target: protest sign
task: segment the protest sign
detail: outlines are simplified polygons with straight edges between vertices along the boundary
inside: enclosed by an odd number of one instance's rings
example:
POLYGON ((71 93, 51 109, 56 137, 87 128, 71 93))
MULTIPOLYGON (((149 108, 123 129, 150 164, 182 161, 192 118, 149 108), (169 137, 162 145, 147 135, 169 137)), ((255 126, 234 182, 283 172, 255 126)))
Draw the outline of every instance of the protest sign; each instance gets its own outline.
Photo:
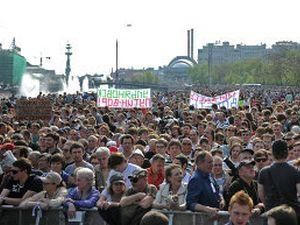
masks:
POLYGON ((217 104, 219 108, 220 107, 224 106, 227 108, 238 107, 239 97, 239 90, 231 92, 230 92, 214 97, 210 97, 203 95, 200 94, 193 91, 191 91, 190 96, 190 102, 189 104, 194 106, 196 108, 211 108, 212 104, 217 104))
POLYGON ((52 114, 52 110, 51 101, 48 99, 40 99, 34 98, 32 99, 21 99, 17 100, 16 105, 16 119, 19 120, 33 120, 31 121, 38 120, 42 120, 49 121, 51 118, 52 114))
POLYGON ((13 163, 17 160, 13 154, 11 150, 6 150, 8 151, 4 152, 2 156, 3 158, 0 162, 0 174, 1 176, 4 172, 5 171, 11 167, 13 163))
POLYGON ((102 88, 102 87, 98 89, 97 105, 98 107, 119 108, 150 108, 152 105, 150 91, 150 89, 118 89, 102 88))

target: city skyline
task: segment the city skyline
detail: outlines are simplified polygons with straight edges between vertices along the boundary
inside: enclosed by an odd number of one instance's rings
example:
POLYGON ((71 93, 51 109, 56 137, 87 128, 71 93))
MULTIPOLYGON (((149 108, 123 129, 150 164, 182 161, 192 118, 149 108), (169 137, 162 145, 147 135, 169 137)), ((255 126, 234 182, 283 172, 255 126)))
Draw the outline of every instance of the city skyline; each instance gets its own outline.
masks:
POLYGON ((66 60, 65 47, 67 42, 71 43, 73 53, 71 60, 72 73, 82 75, 86 73, 92 74, 97 73, 109 74, 115 66, 115 40, 119 40, 119 68, 138 68, 157 67, 166 65, 176 56, 187 55, 187 44, 186 30, 194 28, 194 57, 197 58, 197 50, 209 43, 228 41, 234 45, 242 43, 248 45, 258 45, 265 42, 268 48, 277 41, 300 41, 300 30, 295 29, 300 18, 297 11, 299 4, 296 0, 276 1, 260 1, 256 0, 240 2, 236 0, 224 1, 202 1, 190 0, 182 2, 178 0, 152 1, 122 1, 114 0, 105 2, 93 0, 82 2, 61 1, 55 0, 51 1, 45 0, 36 2, 32 0, 25 1, 17 0, 0 3, 3 10, 0 15, 0 41, 4 48, 8 48, 14 36, 18 46, 22 48, 22 53, 31 63, 38 64, 40 56, 44 57, 44 66, 50 69, 55 69, 57 73, 64 73, 66 60), (50 61, 46 57, 51 57, 50 61))

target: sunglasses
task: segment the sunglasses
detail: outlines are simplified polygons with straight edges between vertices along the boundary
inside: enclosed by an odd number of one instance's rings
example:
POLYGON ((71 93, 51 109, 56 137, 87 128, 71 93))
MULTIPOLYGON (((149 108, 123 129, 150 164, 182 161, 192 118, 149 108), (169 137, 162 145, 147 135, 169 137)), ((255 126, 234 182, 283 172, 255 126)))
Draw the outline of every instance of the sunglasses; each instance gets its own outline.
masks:
POLYGON ((265 158, 259 158, 261 159, 257 159, 254 161, 259 162, 266 162, 268 160, 265 158))

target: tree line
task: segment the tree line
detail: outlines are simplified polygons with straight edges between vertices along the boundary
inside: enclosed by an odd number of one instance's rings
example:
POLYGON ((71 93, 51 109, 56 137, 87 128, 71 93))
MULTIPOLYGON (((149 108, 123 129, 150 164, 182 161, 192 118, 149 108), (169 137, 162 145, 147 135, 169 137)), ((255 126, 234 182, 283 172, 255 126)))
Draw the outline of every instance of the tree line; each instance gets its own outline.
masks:
POLYGON ((300 85, 300 50, 290 50, 288 51, 282 51, 270 54, 264 59, 252 59, 219 65, 213 65, 209 68, 207 64, 199 64, 189 69, 188 75, 192 83, 207 84, 232 84, 255 83, 270 85, 300 85))

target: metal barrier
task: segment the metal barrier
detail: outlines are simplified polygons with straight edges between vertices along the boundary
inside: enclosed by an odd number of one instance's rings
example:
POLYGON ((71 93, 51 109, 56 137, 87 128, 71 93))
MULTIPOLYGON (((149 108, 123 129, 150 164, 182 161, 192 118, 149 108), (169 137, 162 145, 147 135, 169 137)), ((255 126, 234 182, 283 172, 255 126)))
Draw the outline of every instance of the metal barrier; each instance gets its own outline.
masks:
MULTIPOLYGON (((169 225, 223 225, 227 223, 229 219, 229 213, 226 211, 219 211, 217 219, 211 217, 211 215, 205 213, 186 211, 176 211, 162 210, 158 210, 162 213, 168 216, 169 220, 169 225)), ((250 224, 260 225, 264 225, 266 220, 262 217, 256 216, 254 216, 250 218, 250 224)))
MULTIPOLYGON (((23 209, 16 207, 6 206, 2 206, 0 209, 0 225, 75 225, 83 224, 86 225, 104 225, 106 224, 101 217, 98 212, 97 208, 89 209, 82 209, 82 211, 86 211, 84 218, 84 221, 78 220, 70 222, 66 219, 65 214, 63 208, 54 209, 42 211, 42 216, 38 222, 38 224, 36 224, 36 216, 37 215, 33 216, 32 209, 23 209)), ((203 213, 197 213, 189 211, 179 211, 157 210, 168 216, 169 220, 169 225, 223 225, 227 223, 229 217, 228 212, 224 211, 219 212, 218 219, 213 219, 210 215, 203 213)), ((252 217, 250 221, 251 224, 260 225, 264 225, 264 218, 260 217, 252 217)))
MULTIPOLYGON (((33 209, 22 209, 17 207, 7 206, 2 206, 0 209, 0 225, 35 225, 38 212, 36 210, 34 214, 33 213, 33 209)), ((62 208, 58 208, 60 209, 54 209, 43 211, 41 211, 41 215, 42 217, 40 218, 39 225, 65 225, 65 217, 62 208)))
POLYGON ((79 211, 85 211, 84 221, 78 220, 73 220, 73 222, 69 222, 62 207, 56 209, 52 209, 46 210, 41 211, 41 216, 37 224, 37 218, 38 212, 32 209, 24 209, 17 207, 9 206, 3 205, 5 206, 0 207, 0 225, 78 225, 82 224, 87 225, 105 225, 105 223, 99 214, 97 208, 89 209, 82 209, 79 211))

